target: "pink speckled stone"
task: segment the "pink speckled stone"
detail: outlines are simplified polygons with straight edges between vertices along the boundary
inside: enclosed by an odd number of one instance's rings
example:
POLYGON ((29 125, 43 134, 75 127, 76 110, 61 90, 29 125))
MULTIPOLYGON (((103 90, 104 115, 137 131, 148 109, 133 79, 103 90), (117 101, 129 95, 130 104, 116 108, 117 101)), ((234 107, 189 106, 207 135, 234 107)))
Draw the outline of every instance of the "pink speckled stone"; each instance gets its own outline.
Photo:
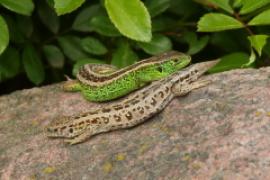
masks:
POLYGON ((177 179, 257 179, 270 179, 270 68, 263 68, 258 70, 250 69, 230 71, 205 77, 214 81, 211 85, 194 91, 187 96, 174 99, 164 111, 147 122, 134 128, 102 134, 96 136, 84 143, 73 146, 65 145, 61 139, 48 139, 43 133, 42 128, 56 117, 64 115, 73 115, 102 105, 87 102, 77 93, 66 93, 61 91, 59 84, 45 87, 19 91, 0 97, 0 179, 119 179, 177 179))

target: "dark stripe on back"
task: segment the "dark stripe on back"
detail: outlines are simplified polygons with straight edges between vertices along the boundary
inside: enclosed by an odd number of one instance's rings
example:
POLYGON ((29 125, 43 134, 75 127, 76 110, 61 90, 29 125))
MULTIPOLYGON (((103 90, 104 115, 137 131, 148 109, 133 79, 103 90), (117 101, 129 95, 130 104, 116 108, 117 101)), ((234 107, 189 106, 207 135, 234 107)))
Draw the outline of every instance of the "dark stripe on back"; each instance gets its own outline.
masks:
POLYGON ((96 75, 92 74, 87 72, 86 68, 89 64, 84 65, 81 69, 80 67, 79 74, 80 74, 82 78, 89 80, 93 82, 103 82, 114 78, 121 75, 122 74, 144 64, 145 62, 149 63, 160 64, 165 61, 161 61, 163 60, 170 60, 169 57, 178 56, 184 55, 183 53, 175 51, 169 51, 171 52, 164 53, 160 55, 154 56, 150 58, 146 59, 143 60, 131 65, 117 71, 107 75, 101 75, 100 77, 96 77, 96 75))

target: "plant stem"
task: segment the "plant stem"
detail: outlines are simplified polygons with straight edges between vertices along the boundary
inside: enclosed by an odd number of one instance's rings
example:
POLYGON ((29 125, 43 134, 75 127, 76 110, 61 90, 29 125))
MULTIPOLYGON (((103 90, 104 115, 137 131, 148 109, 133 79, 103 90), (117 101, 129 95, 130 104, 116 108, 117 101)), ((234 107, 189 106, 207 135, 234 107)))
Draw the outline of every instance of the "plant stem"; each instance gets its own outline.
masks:
POLYGON ((250 35, 254 35, 254 34, 246 23, 242 21, 242 20, 239 14, 238 13, 234 13, 235 18, 240 22, 241 22, 248 33, 250 35))

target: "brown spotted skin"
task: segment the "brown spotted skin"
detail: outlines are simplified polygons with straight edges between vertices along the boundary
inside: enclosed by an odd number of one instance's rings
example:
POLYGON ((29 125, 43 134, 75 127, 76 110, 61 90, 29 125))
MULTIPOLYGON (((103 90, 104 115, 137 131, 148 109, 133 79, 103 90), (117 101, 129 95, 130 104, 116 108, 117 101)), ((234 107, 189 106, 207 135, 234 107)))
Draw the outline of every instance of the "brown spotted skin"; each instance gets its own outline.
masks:
POLYGON ((82 142, 94 135, 99 133, 136 126, 160 111, 176 96, 184 95, 194 89, 199 88, 208 84, 208 81, 196 81, 200 76, 210 68, 215 65, 218 61, 208 61, 210 62, 199 63, 191 66, 164 79, 154 82, 148 86, 118 100, 112 102, 108 105, 100 109, 87 112, 77 116, 65 117, 53 124, 49 125, 46 129, 47 136, 52 137, 63 137, 67 139, 66 142, 73 144, 82 142))

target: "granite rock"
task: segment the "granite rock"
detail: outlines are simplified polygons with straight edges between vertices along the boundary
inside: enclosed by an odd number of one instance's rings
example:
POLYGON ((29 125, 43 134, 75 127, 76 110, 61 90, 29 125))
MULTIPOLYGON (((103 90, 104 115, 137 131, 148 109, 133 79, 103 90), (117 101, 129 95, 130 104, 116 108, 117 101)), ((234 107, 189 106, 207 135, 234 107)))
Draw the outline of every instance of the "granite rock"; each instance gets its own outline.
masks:
POLYGON ((235 70, 203 77, 203 79, 210 79, 214 82, 206 87, 195 90, 186 96, 176 98, 160 113, 139 126, 130 129, 115 131, 98 135, 81 144, 71 146, 66 144, 60 139, 48 139, 43 132, 43 128, 54 119, 63 115, 74 115, 103 105, 88 102, 82 98, 79 93, 69 93, 61 91, 59 84, 19 91, 0 97, 0 179, 120 179, 234 179, 270 179, 270 68, 263 68, 259 69, 251 69, 235 70))

